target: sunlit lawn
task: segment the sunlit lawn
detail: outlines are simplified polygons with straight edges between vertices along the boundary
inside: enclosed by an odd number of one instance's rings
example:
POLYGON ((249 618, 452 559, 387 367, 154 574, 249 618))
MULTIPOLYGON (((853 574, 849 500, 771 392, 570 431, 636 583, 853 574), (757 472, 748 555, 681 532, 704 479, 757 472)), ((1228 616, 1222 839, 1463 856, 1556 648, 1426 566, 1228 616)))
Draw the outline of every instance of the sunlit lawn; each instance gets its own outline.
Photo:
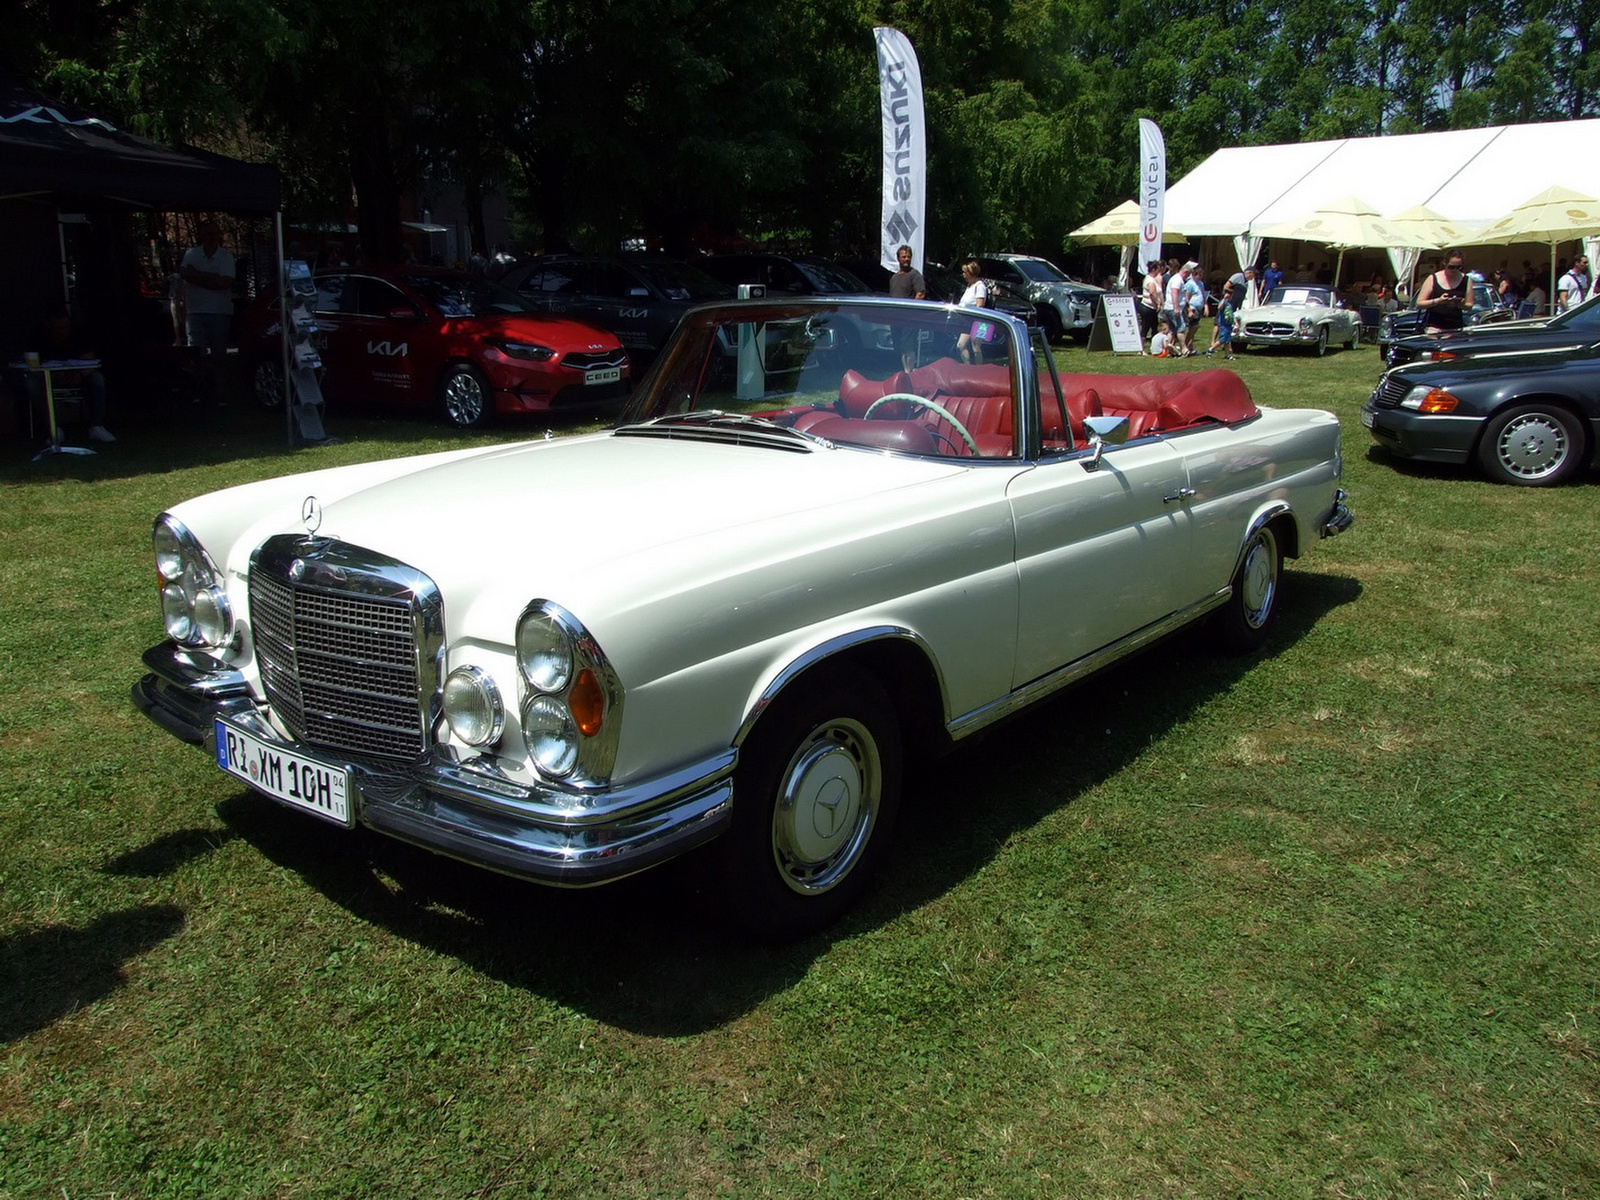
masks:
MULTIPOLYGON (((1235 364, 1261 403, 1331 407, 1345 423, 1346 482, 1358 525, 1292 566, 1282 627, 1264 656, 1232 660, 1191 635, 1169 643, 1010 724, 917 777, 899 851, 862 911, 826 936, 786 950, 753 950, 723 933, 693 861, 599 892, 557 893, 495 877, 366 835, 343 835, 247 794, 131 709, 127 692, 159 631, 147 542, 150 518, 176 499, 269 474, 461 444, 436 425, 329 419, 342 445, 288 452, 277 423, 235 406, 194 432, 171 420, 89 458, 31 463, 13 443, 0 464, 4 530, 0 599, 0 1196, 1119 1197, 1580 1197, 1600 1194, 1600 670, 1593 582, 1600 557, 1600 476, 1557 491, 1493 487, 1468 470, 1406 468, 1371 454, 1355 413, 1377 373, 1373 350, 1328 357, 1252 354, 1235 364)), ((1064 370, 1183 371, 1213 364, 1124 360, 1064 349, 1064 370)))

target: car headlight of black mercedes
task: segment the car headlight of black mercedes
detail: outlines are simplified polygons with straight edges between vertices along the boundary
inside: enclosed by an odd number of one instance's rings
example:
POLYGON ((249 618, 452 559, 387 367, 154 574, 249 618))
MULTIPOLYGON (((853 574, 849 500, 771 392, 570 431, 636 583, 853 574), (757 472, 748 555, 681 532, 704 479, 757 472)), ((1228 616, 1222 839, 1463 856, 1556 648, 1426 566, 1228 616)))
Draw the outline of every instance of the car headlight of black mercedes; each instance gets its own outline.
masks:
POLYGON ((529 759, 543 777, 580 785, 605 783, 613 766, 620 723, 623 693, 617 674, 592 636, 572 614, 548 600, 530 603, 517 622, 515 645, 520 689, 519 717, 529 759))
POLYGON ((219 651, 233 639, 234 622, 222 575, 193 534, 177 518, 164 514, 155 521, 152 536, 163 619, 167 635, 181 645, 219 651))

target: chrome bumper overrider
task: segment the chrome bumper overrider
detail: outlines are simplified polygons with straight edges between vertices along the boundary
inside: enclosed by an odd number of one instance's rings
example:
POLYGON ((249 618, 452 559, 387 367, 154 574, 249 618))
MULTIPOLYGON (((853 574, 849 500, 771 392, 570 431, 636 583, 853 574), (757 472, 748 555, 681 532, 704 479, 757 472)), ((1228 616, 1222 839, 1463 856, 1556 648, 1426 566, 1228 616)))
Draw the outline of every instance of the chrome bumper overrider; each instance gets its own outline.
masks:
POLYGON ((1354 521, 1353 514, 1346 504, 1347 494, 1343 489, 1336 489, 1334 503, 1320 525, 1320 537, 1325 538, 1334 536, 1350 528, 1354 521))
POLYGON ((357 820, 375 830, 486 868, 537 881, 572 886, 594 885, 635 873, 709 840, 724 830, 731 818, 733 752, 668 775, 598 793, 569 792, 498 769, 490 759, 457 760, 448 747, 437 747, 419 763, 401 764, 331 754, 286 739, 267 719, 239 671, 202 653, 181 650, 169 643, 147 650, 143 663, 151 671, 132 687, 132 701, 141 711, 181 740, 215 752, 215 718, 224 715, 266 742, 352 769, 357 820))

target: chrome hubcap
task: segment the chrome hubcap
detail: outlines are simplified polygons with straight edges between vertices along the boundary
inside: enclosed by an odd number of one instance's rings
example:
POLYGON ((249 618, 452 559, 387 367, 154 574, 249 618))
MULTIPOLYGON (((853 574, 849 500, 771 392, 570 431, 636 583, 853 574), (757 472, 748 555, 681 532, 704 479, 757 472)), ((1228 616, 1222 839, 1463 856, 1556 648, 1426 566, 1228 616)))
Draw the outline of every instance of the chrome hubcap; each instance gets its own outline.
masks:
POLYGON ((1277 584, 1277 567, 1275 547, 1265 535, 1258 535, 1247 554, 1241 573, 1241 602, 1245 619, 1251 628, 1259 628, 1270 614, 1277 584))
POLYGON ((793 755, 782 779, 773 819, 772 841, 775 860, 782 878, 791 889, 804 895, 827 891, 847 875, 859 859, 869 839, 881 799, 882 769, 875 741, 863 724, 841 717, 816 728, 793 755))
POLYGON ((1565 431, 1560 424, 1545 414, 1531 413, 1512 420, 1501 432, 1497 445, 1499 461, 1512 474, 1525 478, 1538 478, 1559 469, 1569 451, 1569 442, 1565 431))

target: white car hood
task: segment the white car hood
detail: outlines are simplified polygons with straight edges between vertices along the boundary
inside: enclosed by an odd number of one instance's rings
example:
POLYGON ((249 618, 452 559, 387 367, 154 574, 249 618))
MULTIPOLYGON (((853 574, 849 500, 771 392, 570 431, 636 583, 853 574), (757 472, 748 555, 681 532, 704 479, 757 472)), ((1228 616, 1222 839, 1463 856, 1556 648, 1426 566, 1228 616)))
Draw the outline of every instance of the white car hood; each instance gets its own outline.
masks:
POLYGON ((760 547, 783 547, 824 534, 927 513, 924 483, 977 472, 952 460, 926 460, 847 448, 822 448, 796 453, 755 446, 600 434, 341 468, 257 483, 188 501, 172 510, 242 586, 254 548, 274 533, 305 534, 307 498, 314 497, 321 512, 315 534, 385 554, 420 569, 440 586, 456 628, 510 630, 523 606, 535 597, 551 599, 581 613, 633 608, 704 582, 708 576, 745 570, 760 547))

